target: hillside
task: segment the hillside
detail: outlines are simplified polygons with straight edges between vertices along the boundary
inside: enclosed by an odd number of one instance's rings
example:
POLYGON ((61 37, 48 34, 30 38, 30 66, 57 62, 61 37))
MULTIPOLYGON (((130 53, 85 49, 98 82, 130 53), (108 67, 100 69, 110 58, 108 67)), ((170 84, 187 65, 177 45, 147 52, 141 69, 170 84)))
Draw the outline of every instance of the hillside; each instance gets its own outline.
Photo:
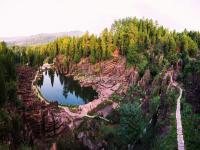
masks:
POLYGON ((0 87, 1 91, 0 96, 0 149, 4 149, 11 146, 15 149, 22 149, 21 146, 26 146, 31 149, 52 149, 56 146, 58 150, 67 149, 86 149, 95 150, 100 149, 133 150, 169 150, 177 149, 181 150, 185 149, 190 150, 200 149, 200 128, 199 124, 200 120, 200 103, 199 98, 200 94, 200 33, 196 31, 173 32, 151 20, 147 19, 138 19, 135 17, 116 20, 109 29, 105 28, 99 36, 86 32, 82 36, 76 37, 66 36, 52 41, 46 44, 34 46, 7 46, 5 42, 0 42, 0 87), (98 93, 98 97, 96 97, 86 103, 79 105, 62 105, 60 98, 49 101, 38 90, 39 85, 44 85, 48 95, 58 95, 58 91, 67 97, 69 93, 74 93, 78 97, 76 93, 87 94, 79 87, 90 87, 98 93), (81 85, 70 87, 65 77, 71 77, 81 85), (48 83, 43 80, 48 75, 48 83), (57 83, 61 83, 63 87, 59 88, 57 83), (57 87, 51 91, 49 87, 57 87))
POLYGON ((30 45, 35 45, 46 44, 46 43, 54 41, 57 38, 59 38, 67 36, 80 36, 84 33, 80 31, 68 31, 70 32, 66 32, 50 33, 43 33, 29 36, 13 37, 9 37, 11 38, 4 37, 0 38, 1 41, 5 41, 8 45, 17 45, 21 46, 30 45))

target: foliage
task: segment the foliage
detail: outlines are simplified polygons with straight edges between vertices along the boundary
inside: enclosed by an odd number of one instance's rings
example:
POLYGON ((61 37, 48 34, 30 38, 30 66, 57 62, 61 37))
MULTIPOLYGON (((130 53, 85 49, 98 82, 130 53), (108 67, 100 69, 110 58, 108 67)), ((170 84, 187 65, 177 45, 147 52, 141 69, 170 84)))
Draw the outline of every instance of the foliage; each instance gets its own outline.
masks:
POLYGON ((140 72, 144 72, 148 63, 148 61, 145 55, 142 54, 136 51, 138 50, 134 48, 135 49, 129 49, 128 52, 127 57, 128 65, 134 65, 138 67, 140 72))
MULTIPOLYGON (((163 135, 162 138, 160 135, 156 136, 156 138, 151 141, 152 143, 152 144, 150 149, 155 150, 176 150, 177 148, 177 144, 176 129, 176 122, 175 115, 171 115, 169 119, 170 123, 169 121, 170 126, 169 131, 166 132, 164 137, 163 135)), ((165 123, 166 125, 166 122, 165 123)))
POLYGON ((119 110, 120 114, 120 123, 119 132, 119 136, 122 137, 120 143, 121 141, 122 145, 126 145, 134 143, 139 138, 141 133, 142 133, 144 128, 146 124, 145 123, 145 118, 142 111, 140 106, 138 105, 140 104, 134 104, 128 103, 120 106, 119 110))
POLYGON ((126 94, 125 99, 127 102, 133 102, 131 103, 137 102, 135 103, 140 103, 142 99, 144 99, 146 94, 144 90, 139 86, 138 85, 134 85, 130 87, 129 88, 126 94))
POLYGON ((111 97, 111 100, 115 102, 120 103, 122 101, 122 97, 119 95, 115 93, 113 93, 111 97))
POLYGON ((89 115, 92 115, 99 110, 100 110, 109 105, 112 105, 113 102, 111 100, 107 100, 97 106, 96 108, 89 112, 89 115))
POLYGON ((194 60, 190 60, 186 65, 184 68, 183 72, 183 76, 184 78, 195 73, 196 74, 200 73, 200 66, 199 68, 200 64, 200 57, 198 57, 198 58, 194 60))
POLYGON ((78 144, 75 136, 76 135, 72 132, 71 131, 67 132, 60 137, 59 138, 57 142, 57 149, 62 150, 66 150, 66 149, 68 150, 81 149, 79 142, 78 144))
POLYGON ((200 116, 199 114, 195 114, 192 112, 192 108, 191 105, 185 102, 182 102, 183 106, 182 113, 182 120, 183 132, 185 141, 186 149, 190 150, 199 149, 200 149, 199 140, 200 142, 200 130, 199 126, 200 116))
POLYGON ((1 69, 0 76, 0 89, 1 87, 0 94, 0 105, 2 105, 7 101, 16 101, 17 98, 16 93, 16 75, 15 68, 14 55, 12 51, 6 47, 5 43, 1 42, 3 43, 0 43, 0 71, 1 69))
POLYGON ((150 105, 149 103, 150 107, 149 105, 150 113, 151 114, 155 113, 160 104, 160 97, 158 96, 153 97, 150 101, 150 105))
MULTIPOLYGON (((161 150, 159 149, 168 150, 173 150, 177 149, 177 145, 176 126, 176 117, 175 113, 176 109, 176 103, 175 103, 178 96, 177 97, 177 92, 173 90, 171 91, 172 90, 168 91, 164 97, 164 108, 161 109, 159 113, 160 117, 155 127, 156 127, 153 133, 153 136, 150 144, 150 148, 148 149, 157 150, 161 150), (166 110, 166 114, 164 119, 162 115, 162 112, 163 110, 166 110)), ((154 100, 156 100, 153 106, 157 106, 156 105, 158 98, 159 97, 153 97, 154 100)), ((151 112, 152 105, 151 103, 150 106, 150 110, 151 112)), ((155 109, 155 107, 152 108, 155 109)))
POLYGON ((21 117, 20 118, 19 114, 13 114, 9 113, 6 109, 2 109, 1 107, 0 112, 0 125, 1 123, 0 130, 0 141, 4 141, 2 140, 6 138, 11 138, 12 142, 13 142, 12 144, 18 145, 20 143, 19 139, 20 141, 21 132, 23 128, 21 117))
MULTIPOLYGON (((191 58, 194 58, 198 54, 200 45, 200 36, 199 32, 191 31, 185 31, 181 33, 174 32, 176 31, 171 32, 150 19, 138 19, 135 17, 133 18, 128 18, 116 20, 112 25, 110 30, 106 28, 103 30, 99 36, 94 35, 87 32, 80 37, 71 37, 69 36, 57 39, 53 42, 47 44, 41 45, 24 47, 14 46, 11 48, 15 54, 14 61, 20 64, 27 64, 27 63, 31 66, 37 66, 42 64, 48 57, 48 62, 51 63, 56 56, 60 54, 66 56, 66 58, 69 58, 68 62, 72 61, 77 63, 84 57, 89 57, 91 63, 95 63, 112 57, 112 53, 116 48, 119 49, 121 55, 126 57, 128 66, 137 66, 141 75, 143 74, 146 68, 151 68, 151 72, 153 76, 156 76, 164 67, 176 64, 180 58, 186 61, 191 58)), ((6 48, 5 42, 1 47, 1 49, 6 48)))
MULTIPOLYGON (((200 51, 200 33, 193 31, 186 31, 179 33, 174 31, 172 32, 149 19, 126 18, 124 19, 120 19, 115 21, 110 29, 105 28, 99 36, 94 35, 87 32, 82 37, 63 37, 47 44, 34 46, 17 46, 7 47, 5 42, 0 42, 0 125, 0 138, 5 139, 11 135, 14 144, 18 144, 19 142, 20 132, 23 127, 21 119, 17 114, 13 114, 2 108, 9 103, 17 107, 17 99, 16 90, 17 86, 16 81, 16 74, 15 69, 16 65, 22 65, 39 66, 46 62, 52 63, 58 55, 64 55, 64 65, 68 65, 70 62, 75 63, 79 63, 82 58, 88 57, 91 63, 95 63, 112 58, 112 54, 115 49, 119 49, 119 53, 124 57, 127 58, 127 66, 136 66, 141 76, 146 69, 150 69, 152 76, 156 78, 169 67, 176 64, 179 60, 183 60, 183 78, 194 75, 194 74, 198 76, 200 71, 200 58, 198 58, 200 51)), ((116 127, 116 130, 108 126, 102 126, 101 130, 105 135, 108 138, 112 137, 113 143, 117 144, 119 148, 125 148, 128 144, 132 144, 140 137, 146 123, 146 119, 140 106, 139 105, 140 101, 145 98, 146 94, 140 87, 134 86, 129 89, 129 90, 124 99, 114 94, 111 99, 121 104, 120 109, 115 111, 117 115, 112 115, 109 117, 115 116, 113 123, 119 123, 119 127, 116 127), (119 118, 115 117, 119 114, 119 118)), ((199 133, 198 123, 199 121, 199 116, 191 113, 191 108, 184 103, 183 116, 183 121, 184 133, 186 136, 186 143, 187 149, 198 149, 199 133), (188 119, 191 124, 187 123, 188 119)), ((174 116, 170 116, 170 130, 167 136, 157 140, 161 142, 158 146, 158 149, 176 149, 175 143, 176 141, 175 132, 174 116)), ((66 142, 66 137, 60 140, 58 146, 61 149, 74 149, 78 147, 73 134, 69 136, 73 139, 66 142)), ((163 96, 166 99, 161 99, 164 105, 164 109, 168 109, 175 105, 176 93, 170 92, 163 96)), ((156 109, 160 101, 159 96, 157 96, 159 89, 154 89, 156 94, 151 97, 149 109, 152 114, 156 109)), ((99 109, 111 103, 107 101, 97 107, 99 109)), ((6 149, 7 145, 1 144, 0 149, 6 149)), ((97 67, 97 73, 100 71, 97 67)))

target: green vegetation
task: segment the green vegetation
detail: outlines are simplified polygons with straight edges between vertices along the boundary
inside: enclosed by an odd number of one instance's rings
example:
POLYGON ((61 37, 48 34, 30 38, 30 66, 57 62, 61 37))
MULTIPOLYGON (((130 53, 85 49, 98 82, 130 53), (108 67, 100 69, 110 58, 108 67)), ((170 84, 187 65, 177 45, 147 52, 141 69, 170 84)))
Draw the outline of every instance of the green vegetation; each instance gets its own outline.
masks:
POLYGON ((119 131, 118 133, 120 137, 122 137, 120 141, 122 145, 134 144, 140 137, 139 137, 142 133, 147 123, 145 119, 144 115, 141 108, 142 107, 137 104, 132 104, 128 103, 120 106, 119 110, 120 118, 120 124, 119 131))
POLYGON ((0 97, 0 104, 1 106, 5 104, 8 100, 9 101, 15 102, 17 98, 16 95, 16 74, 15 69, 14 54, 11 50, 7 48, 6 44, 3 42, 1 43, 0 44, 0 71, 1 69, 0 76, 0 86, 1 90, 0 97))
POLYGON ((58 39, 48 44, 43 45, 23 47, 15 46, 11 48, 15 54, 15 62, 22 64, 28 64, 32 66, 36 66, 40 65, 45 61, 52 62, 56 55, 60 54, 66 56, 66 61, 71 62, 78 63, 82 57, 89 57, 91 63, 95 63, 112 57, 112 53, 115 49, 119 49, 121 55, 127 57, 127 65, 130 66, 135 65, 139 70, 142 75, 146 68, 150 68, 153 76, 159 73, 164 67, 168 67, 173 64, 175 64, 180 59, 184 60, 184 62, 187 62, 188 58, 197 56, 200 43, 200 33, 191 31, 189 32, 185 30, 185 31, 181 33, 171 32, 163 27, 158 25, 157 23, 147 19, 125 18, 126 19, 116 20, 109 31, 106 27, 102 32, 99 37, 93 34, 90 35, 87 31, 83 36, 79 37, 66 37, 58 39))
POLYGON ((81 145, 77 142, 75 135, 73 132, 69 131, 70 132, 64 133, 60 138, 59 136, 59 140, 57 142, 57 149, 60 150, 70 150, 81 149, 81 145))
POLYGON ((162 113, 163 115, 163 110, 160 110, 160 115, 162 116, 157 123, 153 133, 149 133, 153 135, 153 137, 151 136, 151 138, 150 149, 155 150, 163 149, 164 150, 176 150, 177 148, 176 123, 176 114, 175 116, 176 108, 176 100, 178 96, 178 93, 173 89, 166 93, 165 98, 164 107, 165 107, 167 111, 166 110, 165 118, 163 118, 162 113))
POLYGON ((0 149, 3 148, 1 149, 15 148, 14 146, 21 143, 20 139, 22 135, 21 132, 23 129, 22 119, 18 113, 15 110, 11 111, 14 107, 20 108, 21 106, 18 100, 16 92, 17 87, 16 82, 15 61, 15 54, 8 48, 4 42, 0 43, 0 94, 0 143, 7 139, 15 145, 10 145, 10 146, 4 143, 0 144, 0 149))
MULTIPOLYGON (((176 145, 174 109, 175 104, 176 94, 172 92, 166 93, 167 87, 161 85, 161 80, 165 71, 170 67, 175 69, 179 61, 182 72, 180 72, 179 81, 184 84, 186 100, 183 103, 183 125, 187 149, 199 149, 199 119, 200 109, 199 105, 200 87, 200 80, 199 76, 200 72, 200 50, 200 33, 193 31, 185 31, 180 33, 166 29, 151 20, 146 19, 126 18, 114 22, 110 29, 105 28, 99 36, 86 32, 82 37, 66 37, 60 38, 50 43, 42 45, 22 47, 18 46, 7 47, 5 42, 0 42, 0 137, 0 149, 15 148, 21 145, 22 149, 30 149, 24 142, 21 134, 23 129, 22 118, 16 110, 21 108, 16 92, 17 88, 17 78, 15 70, 16 65, 27 65, 35 67, 39 66, 45 62, 51 63, 55 61, 55 57, 59 55, 64 56, 64 65, 69 65, 69 63, 76 63, 80 62, 81 58, 89 58, 90 62, 94 64, 101 61, 113 58, 112 54, 117 48, 121 56, 127 58, 127 67, 135 67, 139 72, 141 78, 146 70, 149 69, 152 76, 148 89, 145 90, 138 86, 131 86, 126 95, 122 96, 115 94, 111 97, 111 100, 119 103, 120 107, 111 113, 108 117, 111 123, 106 123, 97 119, 89 125, 85 125, 81 130, 89 130, 94 131, 98 130, 98 136, 92 136, 92 142, 104 140, 108 141, 108 148, 113 149, 127 149, 128 146, 137 146, 137 142, 145 143, 149 140, 155 139, 154 145, 151 145, 151 149, 176 149, 176 145), (149 126, 150 118, 154 118, 155 124, 149 126), (166 126, 170 128, 166 133, 160 130, 166 126), (188 106, 187 102, 191 103, 192 107, 188 106), (6 143, 9 141, 11 143, 9 147, 6 143), (162 133, 163 137, 159 138, 162 133), (146 105, 144 108, 140 107, 146 105)), ((68 149, 65 144, 67 137, 58 142, 59 149, 68 149)), ((68 142, 68 145, 72 144, 74 149, 78 147, 75 141, 75 137, 72 133, 71 138, 68 142)), ((111 103, 110 101, 108 101, 98 106, 98 110, 111 103)), ((96 73, 100 72, 99 68, 96 68, 96 73)), ((70 108, 75 111, 77 108, 70 108)))
POLYGON ((109 105, 112 105, 113 102, 111 100, 107 100, 105 101, 97 106, 97 107, 88 113, 90 115, 94 115, 94 113, 98 111, 99 110, 100 110, 109 105))
POLYGON ((184 101, 181 103, 183 104, 182 115, 183 131, 186 147, 187 150, 189 150, 200 149, 199 140, 200 142, 200 129, 199 125, 200 119, 200 114, 195 114, 192 112, 192 108, 190 104, 189 104, 184 101))
MULTIPOLYGON (((171 149, 177 149, 176 130, 175 110, 176 106, 176 101, 178 94, 175 89, 169 89, 167 92, 163 90, 164 95, 161 100, 160 96, 159 96, 153 92, 149 95, 139 86, 133 86, 129 88, 129 89, 125 97, 121 97, 115 94, 112 97, 116 102, 120 102, 120 107, 116 110, 111 113, 108 117, 110 121, 109 123, 103 122, 99 123, 99 120, 95 120, 95 124, 99 125, 94 127, 94 133, 98 132, 98 136, 97 134, 92 141, 95 143, 98 143, 98 141, 105 140, 108 142, 107 149, 126 149, 129 147, 133 147, 137 149, 151 149, 153 150, 162 149, 166 150, 171 149), (149 98, 149 107, 145 108, 141 100, 148 96, 149 98), (165 102, 161 103, 162 99, 165 102), (163 112, 163 107, 165 108, 163 112)), ((88 131, 86 120, 84 128, 80 131, 88 131)), ((164 89, 167 87, 161 87, 164 89)))
MULTIPOLYGON (((173 114, 169 117, 169 121, 168 124, 170 124, 169 129, 165 129, 168 130, 165 136, 162 137, 158 136, 154 138, 156 139, 152 139, 152 150, 161 150, 159 149, 166 150, 176 150, 177 148, 177 143, 176 128, 176 121, 175 114, 173 114)), ((163 124, 165 123, 167 122, 163 122, 163 124)))

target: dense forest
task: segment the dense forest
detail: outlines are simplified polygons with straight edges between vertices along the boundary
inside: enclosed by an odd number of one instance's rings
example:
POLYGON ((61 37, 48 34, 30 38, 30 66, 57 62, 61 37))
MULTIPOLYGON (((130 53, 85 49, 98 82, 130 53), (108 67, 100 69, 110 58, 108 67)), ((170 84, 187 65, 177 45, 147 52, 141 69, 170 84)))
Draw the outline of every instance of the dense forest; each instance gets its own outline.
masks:
MULTIPOLYGON (((182 70, 178 77, 178 82, 180 82, 185 89, 183 107, 183 124, 186 140, 187 149, 195 149, 200 147, 198 141, 200 133, 200 129, 198 125, 200 109, 200 60, 200 32, 183 30, 183 32, 170 31, 152 20, 147 19, 125 18, 126 19, 117 20, 113 23, 110 29, 104 29, 99 36, 86 32, 83 36, 77 37, 71 37, 69 36, 57 39, 53 42, 43 45, 25 46, 12 46, 8 47, 5 42, 0 42, 0 130, 0 148, 8 148, 7 138, 12 142, 10 147, 14 150, 17 146, 19 149, 28 148, 26 140, 22 138, 21 130, 23 129, 22 118, 18 115, 17 111, 11 111, 11 109, 22 109, 19 98, 16 93, 17 89, 17 81, 16 66, 23 65, 27 65, 36 68, 47 62, 54 63, 56 55, 64 55, 64 64, 72 63, 75 64, 80 62, 81 58, 89 58, 90 62, 94 64, 105 60, 112 59, 112 54, 116 49, 119 50, 120 55, 126 58, 126 67, 135 66, 139 72, 140 77, 144 76, 145 70, 149 69, 153 80, 160 77, 160 74, 164 72, 169 68, 173 68, 180 62, 182 65, 182 70), (190 125, 188 121, 192 123, 190 125)), ((117 142, 118 148, 125 149, 124 145, 133 144, 133 139, 136 140, 143 131, 147 118, 142 117, 142 109, 137 109, 139 105, 137 102, 141 97, 145 97, 146 92, 139 87, 133 86, 128 92, 126 97, 122 98, 113 94, 113 99, 123 101, 117 113, 120 115, 120 120, 116 121, 120 124, 119 130, 115 131, 107 128, 103 130, 108 133, 107 136, 113 135, 110 146, 111 150, 117 142), (137 98, 130 95, 135 92, 140 93, 137 98), (132 125, 127 127, 127 123, 132 125)), ((160 100, 158 94, 154 90, 150 95, 151 100, 149 114, 153 114, 156 110, 155 103, 158 104, 160 100)), ((172 107, 171 104, 175 104, 171 98, 177 94, 170 92, 165 96, 171 103, 164 107, 172 107)), ((162 146, 170 145, 170 137, 168 137, 169 143, 163 142, 158 149, 163 149, 162 146)), ((146 137, 139 142, 148 143, 146 137)), ((170 146, 164 149, 169 149, 174 148, 170 146)), ((113 113, 111 119, 116 117, 113 113)), ((155 144, 153 149, 156 149, 155 144)))
POLYGON ((106 28, 102 32, 99 37, 93 34, 90 35, 87 31, 83 36, 79 37, 66 37, 58 39, 51 43, 43 45, 36 46, 22 47, 17 46, 11 47, 12 50, 15 54, 15 59, 16 63, 25 64, 29 64, 30 66, 34 66, 41 65, 44 61, 51 63, 55 57, 57 55, 61 54, 66 56, 65 63, 70 62, 78 63, 82 57, 89 57, 91 62, 94 63, 111 58, 112 57, 112 53, 116 48, 120 50, 120 54, 127 58, 127 65, 136 65, 142 73, 146 68, 150 68, 153 75, 156 75, 161 68, 167 67, 176 63, 181 58, 186 64, 192 58, 197 56, 200 45, 200 33, 186 30, 184 32, 180 33, 170 31, 162 26, 159 26, 157 23, 147 19, 127 18, 121 20, 115 21, 110 30, 106 28))

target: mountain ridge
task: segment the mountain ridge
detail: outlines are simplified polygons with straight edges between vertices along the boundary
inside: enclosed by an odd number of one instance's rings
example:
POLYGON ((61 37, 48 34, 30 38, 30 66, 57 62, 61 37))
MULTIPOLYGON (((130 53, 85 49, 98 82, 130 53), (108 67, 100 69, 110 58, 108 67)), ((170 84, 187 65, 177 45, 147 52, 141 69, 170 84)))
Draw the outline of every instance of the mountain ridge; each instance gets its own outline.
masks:
POLYGON ((72 30, 74 31, 64 32, 48 33, 42 33, 28 36, 24 36, 8 37, 0 37, 0 41, 4 41, 5 42, 9 45, 13 46, 14 45, 22 46, 35 45, 46 44, 46 43, 54 41, 57 37, 58 38, 66 36, 79 36, 83 35, 83 32, 78 30, 72 30))

